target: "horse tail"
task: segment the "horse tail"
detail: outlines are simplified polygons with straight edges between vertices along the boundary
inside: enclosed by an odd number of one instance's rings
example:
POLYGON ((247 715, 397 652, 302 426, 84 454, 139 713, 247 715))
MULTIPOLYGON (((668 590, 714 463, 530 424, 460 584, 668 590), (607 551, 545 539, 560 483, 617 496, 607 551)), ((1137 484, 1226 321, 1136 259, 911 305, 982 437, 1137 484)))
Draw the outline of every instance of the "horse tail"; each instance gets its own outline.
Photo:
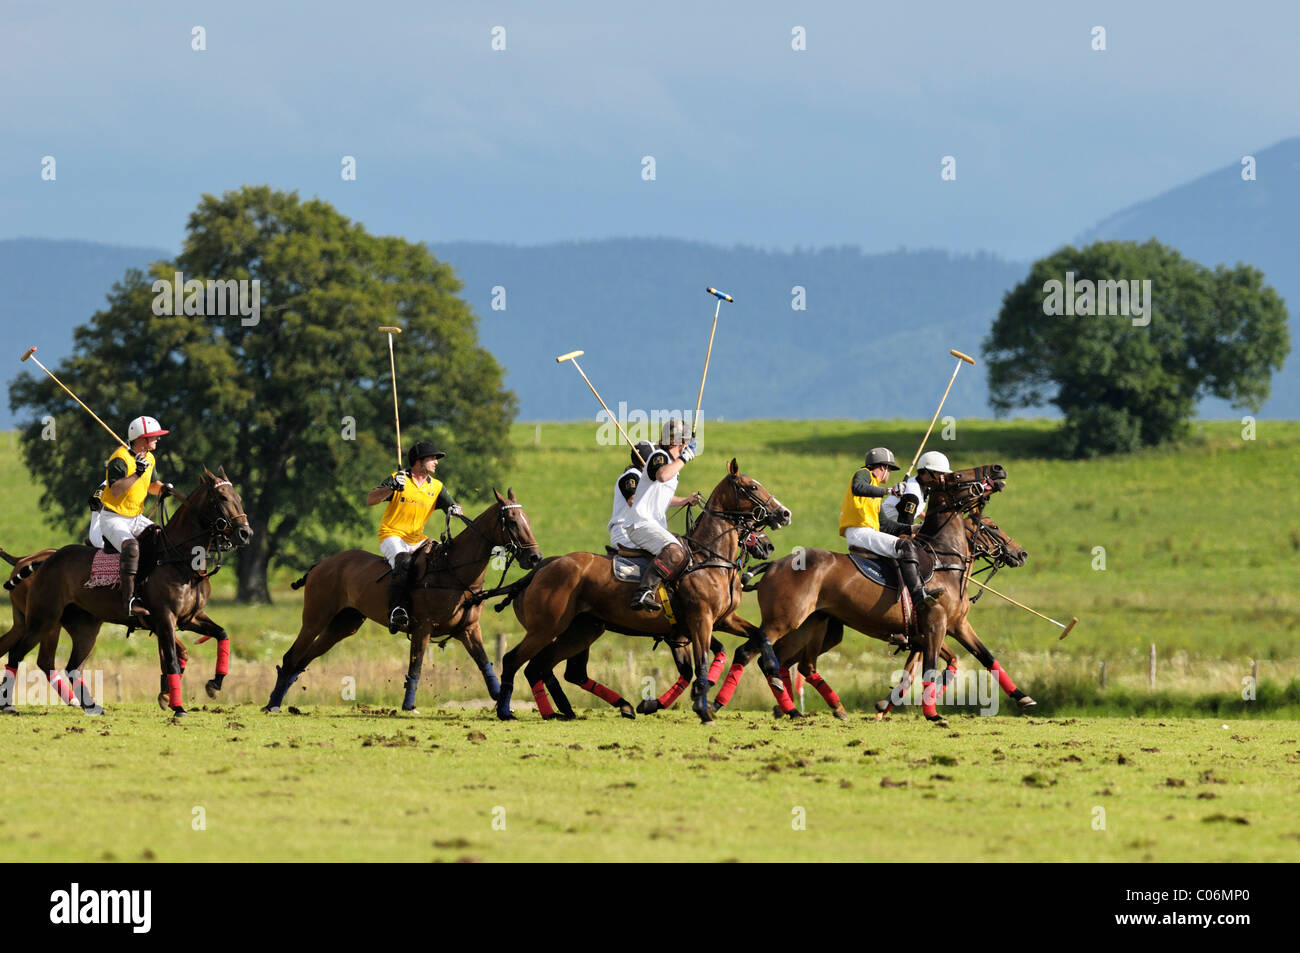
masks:
POLYGON ((742 577, 742 591, 746 592, 753 591, 757 588, 757 580, 761 576, 774 565, 774 562, 769 561, 761 563, 744 573, 742 577))
POLYGON ((505 596, 500 602, 494 605, 495 611, 501 612, 528 587, 533 578, 541 567, 539 566, 498 592, 504 592, 505 596))
POLYGON ((320 563, 316 563, 311 566, 302 576, 291 584, 291 589, 296 590, 300 589, 305 585, 310 572, 320 563))
POLYGON ((4 582, 3 587, 6 591, 12 591, 26 579, 36 572, 43 564, 44 560, 39 560, 27 564, 19 568, 4 582))

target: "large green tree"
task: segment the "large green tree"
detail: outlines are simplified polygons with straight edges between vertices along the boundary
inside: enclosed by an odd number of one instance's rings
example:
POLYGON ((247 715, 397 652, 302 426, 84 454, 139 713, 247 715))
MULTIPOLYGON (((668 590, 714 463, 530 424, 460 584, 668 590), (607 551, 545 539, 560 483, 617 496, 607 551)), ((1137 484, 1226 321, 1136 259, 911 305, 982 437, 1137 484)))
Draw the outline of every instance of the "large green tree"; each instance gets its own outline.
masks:
POLYGON ((1028 278, 1005 295, 1002 308, 983 344, 992 406, 1000 416, 1016 407, 1057 406, 1066 419, 1059 433, 1061 453, 1075 457, 1129 451, 1180 436, 1201 397, 1211 395, 1226 399, 1236 407, 1256 411, 1269 394, 1272 373, 1280 368, 1290 349, 1286 308, 1259 270, 1249 266, 1207 268, 1152 239, 1146 243, 1098 242, 1081 249, 1068 246, 1033 264, 1028 278), (1127 302, 1127 314, 1114 314, 1127 302))
MULTIPOLYGON (((405 329, 398 341, 398 381, 404 450, 416 439, 432 439, 450 453, 439 475, 466 502, 486 498, 509 462, 508 427, 516 411, 516 398, 503 385, 503 368, 477 342, 477 322, 450 267, 434 258, 425 245, 371 234, 324 202, 262 187, 247 187, 216 197, 206 194, 189 220, 182 252, 176 259, 153 264, 148 275, 133 270, 111 289, 107 307, 75 331, 74 353, 53 371, 122 435, 131 416, 151 413, 172 431, 159 446, 159 473, 181 488, 192 487, 205 466, 224 465, 239 490, 256 534, 253 543, 238 554, 238 598, 268 602, 267 570, 270 561, 300 568, 339 547, 341 531, 363 517, 365 492, 396 466, 387 340, 376 327, 393 324, 405 329), (260 315, 213 315, 204 297, 206 315, 155 313, 168 308, 154 281, 173 283, 177 271, 186 279, 260 281, 260 315)), ((69 528, 84 532, 87 498, 102 476, 112 440, 45 375, 24 376, 9 388, 12 408, 35 415, 19 437, 27 465, 43 487, 42 504, 69 528), (55 419, 55 439, 43 439, 42 417, 55 419)))

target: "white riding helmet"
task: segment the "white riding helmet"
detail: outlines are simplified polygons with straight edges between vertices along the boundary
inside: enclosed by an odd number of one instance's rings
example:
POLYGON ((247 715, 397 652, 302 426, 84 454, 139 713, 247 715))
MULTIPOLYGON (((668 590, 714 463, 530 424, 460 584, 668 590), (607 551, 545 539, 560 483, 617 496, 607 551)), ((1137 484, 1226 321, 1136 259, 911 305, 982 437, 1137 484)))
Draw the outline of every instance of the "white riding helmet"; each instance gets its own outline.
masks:
POLYGON ((169 430, 163 429, 160 424, 155 418, 147 416, 139 416, 130 422, 127 429, 129 443, 141 437, 154 437, 168 434, 169 430))
POLYGON ((951 473, 950 463, 946 455, 938 451, 928 451, 919 458, 917 465, 918 471, 927 470, 944 474, 951 473))

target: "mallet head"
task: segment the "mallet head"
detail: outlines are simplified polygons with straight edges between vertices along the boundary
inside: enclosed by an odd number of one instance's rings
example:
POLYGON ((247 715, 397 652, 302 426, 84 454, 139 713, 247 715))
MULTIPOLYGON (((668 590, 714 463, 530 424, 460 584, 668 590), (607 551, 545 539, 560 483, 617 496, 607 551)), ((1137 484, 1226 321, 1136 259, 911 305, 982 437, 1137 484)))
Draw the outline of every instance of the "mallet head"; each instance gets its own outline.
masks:
POLYGON ((585 354, 585 350, 576 350, 557 356, 555 359, 557 363, 561 363, 572 360, 585 354))
POLYGON ((724 300, 730 303, 734 303, 734 298, 731 296, 712 287, 706 287, 706 292, 722 300, 724 300))
POLYGON ((377 329, 381 332, 394 333, 401 334, 403 330, 399 327, 392 327, 382 326, 377 329))
POLYGON ((37 349, 37 346, 32 346, 24 353, 20 359, 21 362, 25 362, 34 354, 37 349))
POLYGON ((976 361, 971 357, 961 352, 954 349, 950 349, 950 354, 962 361, 971 365, 975 365, 976 361))

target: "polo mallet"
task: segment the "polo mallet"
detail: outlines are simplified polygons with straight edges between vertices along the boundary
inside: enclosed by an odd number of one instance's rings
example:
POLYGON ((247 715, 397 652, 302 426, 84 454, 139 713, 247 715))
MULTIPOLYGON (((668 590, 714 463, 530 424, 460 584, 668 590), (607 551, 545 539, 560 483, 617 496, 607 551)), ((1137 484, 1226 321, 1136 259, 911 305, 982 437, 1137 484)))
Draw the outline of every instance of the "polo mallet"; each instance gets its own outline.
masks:
POLYGON ((585 354, 584 350, 575 350, 555 357, 556 363, 571 362, 601 404, 609 418, 613 422, 644 468, 646 462, 627 435, 618 420, 609 409, 577 362, 577 358, 585 354))
POLYGON ((926 442, 939 415, 963 362, 973 366, 976 362, 973 358, 959 351, 950 349, 950 354, 958 359, 956 367, 937 409, 914 457, 906 472, 905 477, 911 475, 918 459, 921 455, 926 442))
POLYGON ((26 362, 29 358, 50 377, 70 396, 123 447, 132 453, 130 446, 124 441, 106 424, 65 385, 34 356, 37 346, 32 346, 20 358, 20 362, 26 362))
POLYGON ((399 472, 403 467, 402 450, 400 431, 400 419, 398 409, 398 401, 393 340, 392 334, 402 334, 402 329, 398 327, 382 326, 377 329, 381 332, 387 332, 390 355, 390 367, 392 378, 395 423, 398 467, 399 472))
POLYGON ((1058 641, 1064 639, 1079 621, 1077 617, 1073 617, 1068 625, 1044 615, 998 591, 977 579, 968 576, 969 581, 977 583, 984 589, 1014 605, 1030 612, 1038 617, 1050 622, 1064 630, 1058 638, 1058 641))
POLYGON ((711 357, 711 351, 718 320, 720 306, 723 301, 734 303, 733 297, 712 287, 706 287, 706 292, 717 298, 706 358, 694 416, 692 422, 691 436, 693 440, 697 431, 703 390, 711 357))

